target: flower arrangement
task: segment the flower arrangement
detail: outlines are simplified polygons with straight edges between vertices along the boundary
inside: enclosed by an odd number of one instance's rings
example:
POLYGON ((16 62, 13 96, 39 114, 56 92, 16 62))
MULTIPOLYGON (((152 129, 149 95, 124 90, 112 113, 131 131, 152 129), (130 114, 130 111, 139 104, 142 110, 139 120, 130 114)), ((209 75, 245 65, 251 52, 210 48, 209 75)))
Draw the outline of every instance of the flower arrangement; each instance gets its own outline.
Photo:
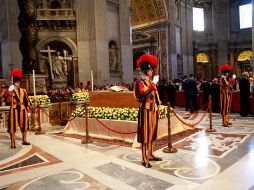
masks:
MULTIPOLYGON (((89 107, 90 111, 88 115, 89 118, 93 118, 96 117, 100 119, 105 119, 120 120, 137 121, 138 119, 138 109, 134 108, 117 108, 99 107, 89 107)), ((72 113, 72 117, 84 117, 85 115, 85 111, 82 112, 83 108, 78 108, 72 113)), ((159 106, 160 114, 160 119, 163 119, 167 117, 167 106, 159 106)))
POLYGON ((89 101, 90 98, 89 93, 88 91, 83 91, 85 92, 78 92, 73 94, 71 100, 72 102, 85 101, 89 101))
POLYGON ((47 105, 51 103, 49 97, 46 95, 38 95, 36 96, 29 96, 28 98, 31 102, 32 104, 36 103, 40 105, 47 105))

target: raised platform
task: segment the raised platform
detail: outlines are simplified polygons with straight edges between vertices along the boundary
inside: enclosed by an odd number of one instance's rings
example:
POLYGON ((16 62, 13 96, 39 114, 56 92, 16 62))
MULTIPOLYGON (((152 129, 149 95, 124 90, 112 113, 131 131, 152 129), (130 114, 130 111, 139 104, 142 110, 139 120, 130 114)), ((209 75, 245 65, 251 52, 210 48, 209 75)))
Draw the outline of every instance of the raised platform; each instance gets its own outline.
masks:
MULTIPOLYGON (((100 119, 101 122, 108 127, 115 131, 124 133, 128 133, 135 132, 131 134, 123 134, 114 132, 109 130, 103 126, 97 121, 94 119, 89 119, 88 122, 89 130, 89 134, 92 138, 93 137, 110 140, 118 140, 123 141, 128 143, 132 143, 136 144, 136 141, 137 121, 122 121, 116 120, 100 119)), ((64 129, 63 133, 66 134, 84 135, 85 137, 85 119, 81 118, 76 118, 68 123, 64 129)), ((172 116, 171 119, 171 128, 172 134, 175 134, 192 129, 188 126, 183 124, 174 116, 172 116)), ((160 119, 159 122, 158 139, 159 139, 168 135, 168 123, 167 119, 160 119)))

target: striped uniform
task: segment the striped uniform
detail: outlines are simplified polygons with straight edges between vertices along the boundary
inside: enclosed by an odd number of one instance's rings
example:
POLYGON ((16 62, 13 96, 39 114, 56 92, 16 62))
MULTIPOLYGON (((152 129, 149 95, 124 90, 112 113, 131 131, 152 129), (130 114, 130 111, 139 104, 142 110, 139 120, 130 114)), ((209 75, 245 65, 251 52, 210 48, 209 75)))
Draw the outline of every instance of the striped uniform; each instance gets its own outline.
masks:
POLYGON ((230 100, 229 87, 229 83, 225 78, 221 77, 220 80, 220 101, 221 111, 221 115, 225 115, 229 114, 230 110, 230 105, 231 101, 230 100))
POLYGON ((137 139, 139 143, 146 143, 154 141, 157 139, 158 121, 159 117, 158 110, 158 105, 160 105, 161 104, 157 90, 157 88, 148 80, 142 80, 144 79, 135 81, 134 86, 134 95, 135 99, 139 101, 140 103, 138 115, 138 130, 137 139))
POLYGON ((26 132, 29 128, 28 112, 30 104, 30 102, 28 98, 26 90, 21 88, 17 89, 15 88, 13 92, 13 96, 12 98, 12 93, 9 92, 8 97, 8 99, 11 103, 8 122, 8 127, 7 132, 12 134, 15 133, 19 125, 21 132, 26 132))

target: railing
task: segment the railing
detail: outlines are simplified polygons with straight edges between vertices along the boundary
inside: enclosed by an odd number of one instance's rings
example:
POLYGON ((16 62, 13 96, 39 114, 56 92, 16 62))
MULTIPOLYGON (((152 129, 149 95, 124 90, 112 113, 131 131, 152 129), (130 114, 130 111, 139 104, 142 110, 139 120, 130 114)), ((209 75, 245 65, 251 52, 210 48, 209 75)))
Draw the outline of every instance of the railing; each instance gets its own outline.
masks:
MULTIPOLYGON (((43 106, 39 107, 43 110, 40 114, 40 122, 43 124, 58 125, 63 124, 62 122, 69 116, 70 116, 73 110, 75 110, 75 108, 80 106, 83 104, 78 104, 74 105, 69 102, 63 102, 59 103, 52 103, 47 106, 43 106), (52 116, 49 119, 48 115, 52 116)), ((0 127, 3 128, 1 127, 7 128, 8 122, 8 118, 9 114, 10 106, 0 106, 0 127)), ((31 107, 31 111, 35 110, 33 109, 35 108, 31 107)))
POLYGON ((67 20, 74 20, 75 16, 74 10, 72 9, 37 9, 37 20, 44 20, 48 19, 63 20, 60 18, 65 18, 67 20))

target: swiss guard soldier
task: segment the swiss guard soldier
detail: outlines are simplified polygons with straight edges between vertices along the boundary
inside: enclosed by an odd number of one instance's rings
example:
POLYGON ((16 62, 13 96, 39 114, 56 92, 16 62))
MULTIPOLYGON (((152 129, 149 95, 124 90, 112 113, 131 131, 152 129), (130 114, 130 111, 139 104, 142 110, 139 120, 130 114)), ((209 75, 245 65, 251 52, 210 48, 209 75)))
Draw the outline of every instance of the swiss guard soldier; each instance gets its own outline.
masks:
POLYGON ((10 103, 10 107, 7 132, 10 133, 11 143, 11 148, 16 148, 15 141, 15 132, 19 126, 22 133, 22 144, 25 145, 30 145, 30 144, 26 139, 26 134, 29 129, 29 118, 31 114, 30 105, 30 103, 26 90, 22 88, 20 88, 20 78, 21 80, 23 74, 21 73, 23 72, 18 69, 14 69, 11 73, 12 80, 13 84, 8 88, 8 91, 6 91, 5 95, 10 103))
POLYGON ((159 111, 158 107, 161 103, 156 86, 159 80, 159 76, 157 75, 154 76, 154 70, 157 66, 158 61, 156 57, 148 54, 144 54, 139 58, 137 62, 137 66, 141 69, 143 75, 141 79, 135 81, 134 86, 134 96, 136 100, 140 102, 139 110, 138 115, 138 131, 137 138, 138 142, 142 144, 142 165, 147 168, 152 167, 148 160, 157 161, 161 161, 162 159, 154 156, 153 151, 153 143, 157 138, 158 123, 159 115, 159 111))
POLYGON ((228 115, 230 113, 231 105, 231 98, 229 88, 230 85, 228 81, 228 77, 230 72, 231 72, 232 68, 230 65, 226 64, 225 64, 221 66, 220 67, 219 69, 222 75, 220 79, 220 104, 221 110, 220 110, 222 117, 222 126, 227 127, 230 125, 232 125, 233 124, 229 122, 228 115))

